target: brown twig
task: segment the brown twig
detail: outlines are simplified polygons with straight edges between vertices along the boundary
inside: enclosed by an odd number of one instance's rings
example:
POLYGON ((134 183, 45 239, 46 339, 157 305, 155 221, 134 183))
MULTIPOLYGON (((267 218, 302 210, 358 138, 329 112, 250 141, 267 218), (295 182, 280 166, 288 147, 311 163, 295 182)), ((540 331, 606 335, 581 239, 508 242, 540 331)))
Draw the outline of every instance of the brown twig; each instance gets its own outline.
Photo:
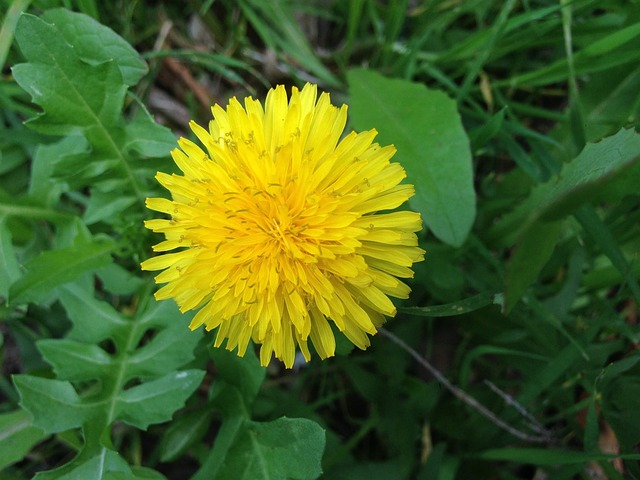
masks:
POLYGON ((536 436, 525 433, 508 424, 498 417, 475 399, 459 388, 454 385, 437 369, 401 339, 392 333, 383 328, 379 328, 378 331, 408 353, 424 368, 428 371, 448 390, 456 397, 471 407, 484 416, 496 425, 519 439, 531 442, 542 443, 550 442, 553 438, 552 434, 543 428, 539 435, 536 436))

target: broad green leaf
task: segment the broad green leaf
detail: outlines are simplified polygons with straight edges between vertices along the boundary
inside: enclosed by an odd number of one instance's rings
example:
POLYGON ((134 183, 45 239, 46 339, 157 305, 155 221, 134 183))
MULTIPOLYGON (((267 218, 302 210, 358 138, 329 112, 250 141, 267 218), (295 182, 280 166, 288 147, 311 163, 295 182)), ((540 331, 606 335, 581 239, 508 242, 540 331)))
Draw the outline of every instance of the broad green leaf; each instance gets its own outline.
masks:
POLYGON ((9 286, 20 277, 20 271, 16 255, 13 246, 11 232, 8 227, 4 218, 0 218, 0 297, 7 298, 9 293, 9 286))
POLYGON ((394 159, 403 165, 408 175, 408 181, 415 185, 416 195, 409 201, 412 208, 420 212, 426 224, 440 240, 453 246, 460 246, 465 241, 475 218, 475 195, 473 185, 473 172, 469 142, 461 123, 455 102, 442 92, 428 89, 424 85, 395 79, 388 79, 368 70, 358 69, 348 72, 350 95, 351 118, 355 130, 376 129, 380 132, 377 141, 383 145, 393 144, 398 149, 394 159))
POLYGON ((144 430, 151 424, 160 423, 170 420, 174 411, 183 406, 185 402, 200 384, 205 372, 201 370, 189 370, 170 373, 158 379, 141 384, 128 389, 118 395, 116 407, 117 415, 125 422, 144 430))
MULTIPOLYGON (((222 479, 231 478, 264 479, 308 479, 317 478, 322 472, 320 463, 324 449, 325 439, 324 430, 313 421, 305 419, 291 419, 284 417, 272 422, 260 423, 250 420, 250 404, 246 404, 242 394, 238 388, 228 382, 228 378, 220 379, 214 384, 213 401, 223 415, 223 420, 213 447, 205 459, 199 471, 193 476, 192 480, 222 479)), ((227 378, 234 370, 242 373, 243 369, 223 367, 227 378)))
POLYGON ((12 217, 20 217, 24 219, 43 220, 51 221, 60 225, 71 222, 77 217, 73 214, 37 205, 33 202, 27 199, 15 199, 8 198, 4 192, 0 191, 0 215, 4 215, 12 217))
POLYGON ((86 15, 75 13, 65 9, 52 9, 47 11, 41 16, 46 22, 55 25, 67 42, 73 45, 77 55, 84 61, 92 65, 97 65, 115 60, 125 84, 131 86, 136 84, 148 71, 146 64, 134 48, 112 30, 86 15))
POLYGON ((88 419, 90 412, 82 403, 76 391, 70 382, 38 377, 27 375, 13 375, 13 381, 20 395, 20 405, 33 416, 33 425, 44 430, 47 434, 55 433, 74 428, 80 427, 84 421, 88 419))
POLYGON ((135 351, 131 351, 128 357, 128 367, 131 376, 138 376, 143 377, 159 375, 176 370, 194 358, 193 351, 203 335, 201 331, 192 331, 188 327, 192 314, 182 314, 173 302, 158 302, 151 300, 147 308, 136 317, 137 326, 134 338, 140 339, 144 333, 153 335, 150 341, 138 347, 135 351))
POLYGON ((50 294, 51 290, 64 284, 72 281, 84 273, 94 269, 103 267, 111 261, 111 253, 115 247, 114 242, 107 238, 98 238, 91 242, 77 245, 72 247, 56 250, 47 251, 25 264, 26 273, 11 285, 8 299, 14 304, 33 302, 38 302, 50 294))
POLYGON ((0 414, 0 470, 8 466, 23 459, 33 446, 48 436, 39 428, 33 426, 31 414, 23 410, 17 410, 11 412, 0 414))
POLYGON ((277 420, 265 423, 247 422, 229 451, 223 468, 215 478, 223 479, 227 478, 265 480, 310 479, 317 478, 322 474, 321 462, 325 441, 325 431, 313 421, 305 419, 292 419, 284 417, 277 420))

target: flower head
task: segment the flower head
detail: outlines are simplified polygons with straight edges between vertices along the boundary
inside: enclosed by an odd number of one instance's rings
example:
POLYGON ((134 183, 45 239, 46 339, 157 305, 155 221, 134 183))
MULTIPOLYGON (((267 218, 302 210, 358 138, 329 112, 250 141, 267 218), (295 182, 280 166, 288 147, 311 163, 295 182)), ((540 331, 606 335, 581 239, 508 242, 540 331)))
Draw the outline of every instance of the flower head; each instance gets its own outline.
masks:
POLYGON ((379 325, 397 312, 388 296, 407 299, 410 289, 397 278, 413 277, 412 264, 424 258, 414 233, 421 229, 420 214, 406 211, 390 212, 415 194, 412 185, 400 184, 406 173, 398 163, 389 163, 396 148, 373 143, 377 131, 352 132, 341 139, 347 116, 347 106, 334 107, 327 92, 317 97, 316 85, 308 84, 300 91, 294 87, 289 100, 283 85, 269 91, 264 105, 249 97, 244 100, 244 107, 233 97, 226 110, 215 104, 208 131, 192 121, 190 126, 206 150, 183 137, 171 155, 184 175, 169 175, 158 171, 157 180, 170 191, 173 199, 147 198, 147 208, 170 215, 171 219, 147 220, 146 227, 167 237, 153 249, 164 253, 142 262, 143 270, 164 270, 155 277, 156 283, 167 283, 155 293, 157 299, 173 298, 183 312, 199 308, 189 327, 194 329, 204 324, 207 330, 217 328, 216 348, 226 339, 226 348, 244 355, 250 339, 261 345, 260 360, 266 366, 273 354, 291 368, 297 347, 310 359, 309 339, 322 359, 334 355, 335 340, 330 321, 357 347, 365 350, 379 325))

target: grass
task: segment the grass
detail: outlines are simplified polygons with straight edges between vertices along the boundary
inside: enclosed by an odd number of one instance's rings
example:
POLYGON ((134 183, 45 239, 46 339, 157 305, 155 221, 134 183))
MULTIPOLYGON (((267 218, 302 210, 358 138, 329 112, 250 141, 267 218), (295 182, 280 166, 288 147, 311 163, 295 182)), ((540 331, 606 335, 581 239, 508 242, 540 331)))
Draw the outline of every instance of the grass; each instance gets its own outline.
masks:
MULTIPOLYGON (((62 467, 37 478, 59 478, 77 453, 90 451, 91 424, 109 428, 107 438, 96 435, 96 448, 104 448, 109 469, 125 463, 123 478, 205 478, 209 471, 223 478, 248 460, 240 452, 265 452, 292 470, 269 478, 316 478, 317 470, 290 462, 296 455, 279 453, 276 439, 302 439, 299 448, 320 463, 324 479, 545 479, 639 478, 640 408, 639 326, 640 150, 637 131, 640 102, 640 11, 635 1, 429 0, 422 2, 240 0, 172 2, 14 1, 1 1, 0 59, 4 62, 0 87, 0 292, 3 341, 0 422, 0 479, 32 477, 35 473, 62 467), (420 209, 428 225, 419 237, 427 259, 416 266, 411 295, 366 352, 352 351, 348 342, 338 344, 338 356, 287 371, 275 363, 265 370, 212 350, 210 334, 188 340, 190 352, 155 371, 155 380, 123 359, 119 365, 131 374, 130 384, 120 378, 101 405, 140 383, 159 382, 173 367, 204 372, 201 384, 193 379, 192 394, 157 416, 106 416, 100 407, 87 423, 38 424, 37 400, 55 410, 41 380, 62 377, 57 348, 118 351, 90 322, 78 312, 82 303, 109 318, 146 322, 153 282, 137 268, 157 240, 141 227, 147 214, 137 206, 150 187, 156 167, 118 147, 127 127, 144 134, 138 148, 166 171, 174 133, 189 136, 185 118, 207 124, 212 100, 224 105, 231 96, 261 98, 273 84, 301 85, 308 80, 331 92, 333 103, 350 103, 350 127, 367 128, 374 118, 381 137, 394 143, 416 189, 429 195, 427 174, 456 172, 451 184, 436 185, 450 193, 465 159, 444 157, 437 138, 426 137, 421 127, 460 124, 460 136, 473 176, 472 218, 460 242, 439 232, 429 221, 434 212, 420 209), (94 17, 133 46, 149 66, 148 74, 122 88, 123 115, 97 138, 85 124, 70 129, 22 123, 38 114, 16 65, 34 61, 15 39, 18 11, 39 15, 59 6, 94 17), (406 118, 418 111, 416 125, 389 121, 388 111, 406 118), (418 154, 403 153, 399 136, 405 136, 418 154), (112 150, 103 157, 99 145, 109 136, 112 150), (268 438, 266 451, 255 446, 260 434, 268 438), (444 109, 427 115, 432 100, 444 109), (147 109, 160 125, 144 120, 147 109), (282 416, 310 423, 285 423, 282 416), (439 371, 453 387, 438 381, 439 371)), ((155 343, 169 323, 131 329, 132 352, 155 343)), ((72 381, 81 398, 102 398, 94 381, 72 381)))

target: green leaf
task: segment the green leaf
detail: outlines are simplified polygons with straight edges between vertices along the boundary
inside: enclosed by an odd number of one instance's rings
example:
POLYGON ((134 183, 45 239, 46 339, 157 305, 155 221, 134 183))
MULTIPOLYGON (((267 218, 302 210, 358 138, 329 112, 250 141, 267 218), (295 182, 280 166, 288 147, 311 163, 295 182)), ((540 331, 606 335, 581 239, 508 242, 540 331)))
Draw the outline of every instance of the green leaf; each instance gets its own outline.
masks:
POLYGON ((109 62, 115 61, 119 69, 125 84, 131 86, 136 84, 148 71, 147 65, 134 48, 112 30, 86 15, 72 12, 65 9, 52 9, 46 11, 42 17, 46 22, 55 25, 66 41, 74 47, 77 56, 91 65, 98 65, 109 62))
POLYGON ((75 135, 70 135, 55 143, 39 145, 34 155, 29 188, 29 197, 39 204, 44 206, 53 207, 57 204, 61 194, 68 189, 67 183, 53 177, 57 163, 64 163, 66 157, 73 157, 78 156, 80 161, 90 164, 89 157, 90 148, 87 141, 83 136, 75 135))
POLYGON ((156 302, 150 297, 139 298, 138 309, 131 318, 116 311, 108 304, 94 298, 92 290, 73 283, 60 289, 60 299, 74 326, 65 339, 41 339, 37 345, 46 361, 53 366, 57 379, 47 379, 24 375, 15 376, 15 382, 21 397, 21 405, 34 416, 34 424, 42 427, 45 431, 54 433, 75 428, 82 428, 84 444, 77 457, 59 469, 51 472, 41 478, 57 478, 54 473, 63 473, 71 478, 109 478, 106 469, 98 470, 94 459, 111 457, 113 461, 112 470, 132 475, 129 468, 103 440, 110 437, 112 425, 119 420, 144 430, 151 424, 167 421, 195 390, 204 376, 204 372, 197 370, 175 371, 193 359, 193 351, 202 334, 188 330, 189 315, 181 315, 176 305, 170 302, 156 302), (103 343, 112 345, 108 351, 102 348, 103 343))
POLYGON ((0 297, 7 298, 9 293, 9 286, 20 277, 20 271, 16 255, 13 246, 11 233, 4 218, 0 218, 0 297))
POLYGON ((638 173, 638 165, 640 161, 640 135, 632 130, 623 130, 594 144, 588 144, 574 160, 564 165, 557 178, 534 188, 528 198, 500 221, 488 235, 492 238, 508 238, 519 232, 522 236, 528 227, 539 219, 547 221, 560 219, 576 210, 578 206, 606 195, 609 189, 614 191, 617 198, 626 194, 637 193, 637 184, 625 181, 625 177, 631 171, 638 173))
POLYGON ((51 290, 77 278, 82 274, 91 270, 103 267, 111 261, 111 253, 115 247, 114 241, 107 238, 98 238, 93 241, 62 249, 43 252, 41 255, 26 263, 25 267, 27 272, 10 286, 9 300, 14 304, 40 301, 50 294, 51 290))
POLYGON ((16 410, 16 411, 0 414, 0 470, 22 459, 31 449, 35 445, 48 436, 39 428, 33 426, 31 414, 23 410, 16 410))
POLYGON ((174 420, 166 430, 162 438, 159 450, 160 458, 161 462, 170 462, 176 460, 202 439, 208 430, 215 410, 208 404, 196 411, 188 413, 174 420))
POLYGON ((91 225, 106 219, 112 218, 133 205, 136 201, 135 196, 129 195, 124 195, 114 199, 111 191, 102 192, 96 188, 92 189, 88 204, 83 217, 85 224, 91 225))
POLYGON ((507 107, 504 107, 498 112, 490 117, 487 122, 469 133, 471 149, 474 153, 481 148, 501 130, 504 120, 504 118, 507 107))
POLYGON ((76 285, 70 285, 60 289, 59 298, 73 323, 73 327, 66 338, 89 343, 97 344, 108 338, 116 339, 120 341, 125 338, 128 322, 112 306, 107 303, 95 299, 92 295, 76 285))
POLYGON ((110 292, 117 295, 130 295, 137 291, 145 284, 144 280, 116 263, 111 263, 96 272, 97 275, 103 283, 105 289, 110 292))
POLYGON ((216 366, 220 379, 224 380, 227 384, 232 385, 238 389, 242 396, 243 400, 246 405, 251 405, 255 399, 266 375, 266 369, 262 367, 254 351, 249 348, 244 357, 240 357, 234 352, 219 348, 210 349, 210 354, 216 366))
POLYGON ((57 469, 45 472, 39 472, 34 478, 34 480, 83 480, 87 479, 106 480, 114 478, 120 478, 131 480, 137 478, 132 474, 131 469, 118 453, 103 447, 94 455, 83 455, 83 452, 71 462, 57 469))
POLYGON ((524 232, 516 245, 515 251, 507 264, 505 280, 504 312, 509 312, 527 289, 536 279, 553 253, 562 224, 560 221, 547 223, 539 221, 533 224, 524 232))
POLYGON ((101 348, 97 345, 84 343, 68 339, 43 339, 36 343, 38 348, 47 362, 52 365, 57 376, 69 380, 83 380, 94 376, 99 377, 108 373, 114 366, 110 356, 101 348))
POLYGON ((368 70, 359 69, 348 72, 351 115, 354 128, 358 130, 379 129, 379 144, 394 144, 398 151, 394 158, 406 168, 409 181, 415 185, 416 195, 409 201, 412 208, 420 212, 426 224, 440 240, 453 246, 460 246, 465 241, 475 218, 475 195, 473 185, 473 173, 469 143, 454 102, 442 92, 428 89, 424 85, 395 79, 388 79, 368 70))
POLYGON ((155 380, 128 389, 118 395, 116 408, 118 416, 125 422, 144 430, 151 424, 160 423, 170 420, 174 411, 183 406, 185 402, 200 384, 205 372, 201 370, 189 370, 185 371, 173 372, 155 380))
POLYGON ((33 425, 40 428, 49 434, 59 432, 73 428, 80 427, 84 421, 88 419, 89 410, 82 407, 80 398, 70 382, 38 377, 27 375, 13 375, 13 381, 20 395, 20 405, 34 417, 33 425))
POLYGON ((543 465, 547 466, 558 465, 563 465, 605 460, 612 460, 618 458, 632 460, 640 460, 640 454, 630 454, 612 455, 601 453, 589 453, 577 451, 545 449, 527 448, 504 448, 484 451, 476 457, 483 459, 490 460, 510 461, 535 465, 543 465))
POLYGON ((447 304, 424 307, 400 307, 397 311, 410 315, 430 317, 442 317, 462 315, 485 307, 492 304, 497 304, 501 303, 501 294, 482 293, 459 301, 447 304))
POLYGON ((130 152, 135 152, 144 157, 167 157, 177 144, 177 138, 168 128, 157 124, 145 109, 136 115, 128 125, 126 131, 126 142, 124 146, 125 151, 130 152))
POLYGON ((637 353, 605 367, 597 385, 599 397, 601 398, 601 408, 605 419, 614 430, 623 450, 632 450, 640 441, 640 419, 637 414, 637 400, 640 393, 640 369, 638 365, 640 357, 637 353))
MULTIPOLYGON (((640 172, 640 135, 631 130, 620 130, 616 135, 607 138, 595 144, 588 144, 574 160, 563 167, 557 178, 534 188, 528 198, 509 213, 488 233, 491 239, 500 239, 500 244, 506 244, 516 236, 516 250, 507 267, 505 299, 505 311, 509 311, 528 287, 535 280, 553 251, 560 224, 557 220, 577 210, 583 204, 607 196, 612 191, 615 198, 637 192, 637 185, 633 182, 625 181, 630 172, 640 172)), ((618 262, 624 272, 623 263, 618 262)))
POLYGON ((309 479, 318 478, 322 474, 321 462, 325 441, 325 431, 314 422, 306 419, 292 419, 284 417, 274 421, 265 423, 247 422, 231 448, 222 469, 215 478, 223 479, 227 478, 265 480, 309 479))
MULTIPOLYGON (((122 81, 122 76, 115 61, 91 65, 79 57, 74 47, 62 36, 58 25, 51 24, 33 15, 23 14, 16 29, 16 39, 25 57, 30 63, 15 65, 12 70, 16 82, 31 95, 34 101, 43 107, 44 113, 28 122, 30 126, 42 133, 62 135, 83 131, 96 149, 111 150, 109 129, 117 125, 127 87, 122 81)), ((74 16, 64 9, 66 19, 58 19, 64 22, 74 16)))
POLYGON ((145 197, 154 196, 158 186, 152 179, 157 169, 145 158, 151 156, 166 156, 175 139, 168 129, 156 124, 144 108, 128 122, 122 118, 122 109, 128 86, 136 82, 146 70, 146 65, 129 45, 108 28, 99 25, 91 18, 62 9, 49 10, 42 19, 31 15, 22 15, 16 33, 16 39, 27 61, 13 67, 14 76, 18 84, 32 96, 33 101, 42 107, 43 113, 26 123, 42 133, 74 137, 77 141, 68 140, 66 145, 74 154, 62 154, 54 165, 53 176, 68 183, 73 189, 90 188, 97 198, 91 199, 86 219, 91 223, 102 221, 110 223, 143 210, 145 197), (75 142, 83 146, 78 152, 75 142), (133 204, 135 208, 125 208, 133 204))

